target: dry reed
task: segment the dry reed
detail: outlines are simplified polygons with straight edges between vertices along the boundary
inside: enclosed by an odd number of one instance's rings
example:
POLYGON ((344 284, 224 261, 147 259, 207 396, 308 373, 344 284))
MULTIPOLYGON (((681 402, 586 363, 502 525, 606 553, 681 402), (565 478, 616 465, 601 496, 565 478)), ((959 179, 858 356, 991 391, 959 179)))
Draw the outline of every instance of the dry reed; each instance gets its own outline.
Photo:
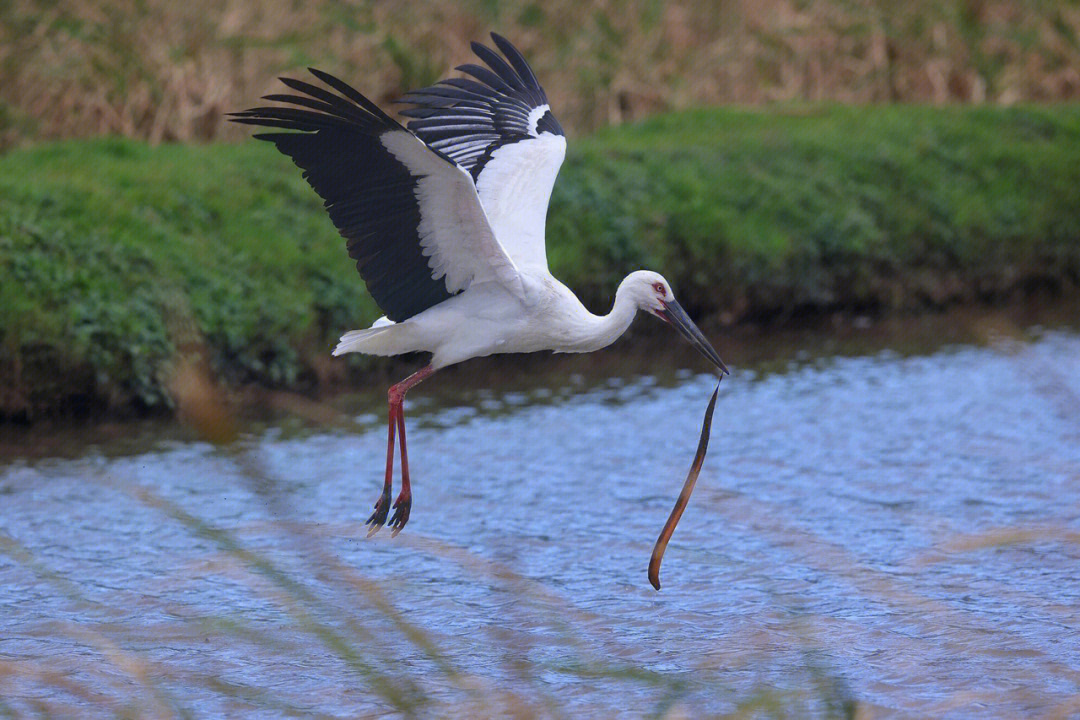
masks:
POLYGON ((81 0, 57 4, 43 0, 14 0, 0 6, 0 148, 24 140, 118 134, 162 142, 238 138, 244 133, 223 123, 223 113, 246 106, 275 87, 275 76, 313 65, 340 74, 383 104, 419 84, 431 82, 470 58, 468 42, 496 29, 512 38, 532 60, 567 126, 580 131, 661 111, 715 103, 755 104, 796 100, 855 102, 996 102, 1071 100, 1080 98, 1080 5, 1044 0, 968 0, 962 2, 835 0, 823 4, 786 0, 671 1, 633 0, 469 2, 294 2, 81 0))

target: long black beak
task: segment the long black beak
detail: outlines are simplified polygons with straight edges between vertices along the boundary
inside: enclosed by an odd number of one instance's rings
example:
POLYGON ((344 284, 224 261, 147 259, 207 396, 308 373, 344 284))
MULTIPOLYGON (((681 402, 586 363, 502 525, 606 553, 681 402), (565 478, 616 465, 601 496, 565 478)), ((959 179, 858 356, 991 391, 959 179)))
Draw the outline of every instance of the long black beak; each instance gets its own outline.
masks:
POLYGON ((664 301, 664 310, 659 311, 658 315, 672 325, 696 348, 724 374, 730 373, 716 351, 677 301, 664 301))

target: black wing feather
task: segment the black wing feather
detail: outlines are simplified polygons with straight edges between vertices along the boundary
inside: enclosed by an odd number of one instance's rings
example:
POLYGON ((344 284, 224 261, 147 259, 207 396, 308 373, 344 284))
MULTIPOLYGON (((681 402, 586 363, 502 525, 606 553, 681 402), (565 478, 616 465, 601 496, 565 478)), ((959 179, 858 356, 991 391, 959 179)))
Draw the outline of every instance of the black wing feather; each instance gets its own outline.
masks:
POLYGON ((482 60, 509 86, 517 90, 526 90, 525 83, 511 67, 501 56, 485 46, 476 42, 471 42, 471 48, 476 55, 482 60))
POLYGON ((478 179, 486 164, 499 147, 533 137, 542 132, 563 135, 563 130, 549 110, 530 128, 529 119, 535 109, 547 104, 547 97, 524 57, 504 38, 492 32, 492 39, 505 58, 484 45, 473 43, 471 48, 488 67, 467 63, 456 68, 472 77, 444 79, 434 85, 408 93, 400 101, 414 106, 402 111, 402 115, 412 118, 407 127, 428 144, 439 149, 478 179))
POLYGON ((455 69, 472 76, 477 80, 504 95, 508 97, 513 97, 515 90, 493 71, 487 68, 471 63, 458 66, 455 69))
POLYGON ((527 87, 540 92, 539 102, 546 102, 546 96, 531 68, 521 53, 505 38, 495 33, 491 33, 492 39, 498 48, 507 58, 527 87))
POLYGON ((421 213, 415 191, 418 179, 386 149, 379 137, 387 132, 406 130, 347 84, 323 72, 312 70, 312 74, 337 93, 294 79, 282 78, 282 82, 298 95, 269 95, 266 99, 294 106, 261 107, 230 114, 233 122, 294 131, 256 134, 257 139, 271 142, 304 171, 304 177, 322 199, 373 299, 391 320, 400 322, 452 297, 443 279, 435 280, 417 234, 421 213))

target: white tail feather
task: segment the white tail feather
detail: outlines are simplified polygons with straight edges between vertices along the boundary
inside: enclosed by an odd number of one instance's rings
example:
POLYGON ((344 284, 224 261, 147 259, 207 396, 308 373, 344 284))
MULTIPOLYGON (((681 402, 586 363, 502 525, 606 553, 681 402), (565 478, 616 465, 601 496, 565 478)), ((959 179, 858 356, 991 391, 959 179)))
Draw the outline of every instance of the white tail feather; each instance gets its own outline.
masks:
POLYGON ((389 355, 398 354, 401 350, 395 350, 393 341, 394 330, 397 326, 391 323, 384 325, 365 329, 349 331, 343 335, 333 352, 333 356, 339 356, 345 353, 357 352, 375 355, 389 355))

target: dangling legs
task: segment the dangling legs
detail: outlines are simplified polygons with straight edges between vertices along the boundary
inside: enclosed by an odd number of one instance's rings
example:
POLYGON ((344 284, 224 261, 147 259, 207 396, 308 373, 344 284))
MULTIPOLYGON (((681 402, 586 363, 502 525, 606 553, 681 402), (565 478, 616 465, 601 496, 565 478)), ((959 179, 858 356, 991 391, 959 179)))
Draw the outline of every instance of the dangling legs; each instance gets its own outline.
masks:
POLYGON ((394 454, 395 426, 396 422, 395 407, 391 404, 389 410, 388 435, 388 442, 384 488, 374 506, 374 511, 365 524, 370 526, 368 533, 368 538, 379 530, 385 523, 390 505, 390 499, 392 487, 392 478, 394 454))
POLYGON ((430 366, 426 366, 389 389, 388 396, 388 443, 386 473, 383 491, 375 505, 375 511, 366 523, 371 526, 368 535, 372 535, 385 523, 390 505, 394 453, 395 427, 399 436, 401 455, 402 489, 394 504, 395 512, 390 522, 395 537, 408 521, 411 508, 411 488, 408 465, 403 408, 403 400, 408 390, 432 375, 436 370, 430 366))
POLYGON ((400 493, 393 506, 396 511, 389 521, 392 532, 391 537, 395 537, 405 525, 409 518, 411 507, 411 488, 405 434, 403 407, 398 405, 397 426, 400 445, 402 486, 400 493))

